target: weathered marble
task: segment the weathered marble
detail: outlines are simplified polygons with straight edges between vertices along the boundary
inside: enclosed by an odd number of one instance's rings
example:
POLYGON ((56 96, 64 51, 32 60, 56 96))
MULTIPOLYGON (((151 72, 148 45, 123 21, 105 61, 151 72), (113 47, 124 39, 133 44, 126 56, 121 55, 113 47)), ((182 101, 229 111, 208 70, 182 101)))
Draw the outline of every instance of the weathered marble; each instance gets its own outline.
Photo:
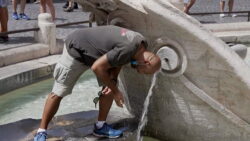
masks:
MULTIPOLYGON (((94 0, 90 1, 86 0, 76 0, 83 6, 85 11, 90 11, 95 15, 95 19, 98 25, 113 24, 126 27, 139 32, 148 38, 150 47, 148 48, 156 53, 163 46, 171 47, 176 50, 181 63, 187 63, 178 68, 184 70, 175 75, 169 75, 167 71, 160 73, 157 77, 158 81, 149 108, 148 119, 149 121, 145 130, 149 134, 164 140, 185 141, 183 140, 202 141, 248 141, 250 137, 250 109, 250 68, 233 50, 220 39, 214 36, 214 34, 193 18, 185 14, 176 8, 167 0, 94 0), (164 41, 160 46, 158 40, 164 41)), ((127 95, 130 111, 136 115, 140 115, 143 106, 142 106, 150 85, 151 76, 138 75, 135 71, 126 66, 123 70, 120 76, 124 91, 127 95)), ((161 56, 163 60, 168 56, 161 56)))
MULTIPOLYGON (((75 113, 59 116, 54 117, 49 125, 48 136, 48 141, 92 141, 102 140, 103 141, 109 141, 112 139, 94 137, 92 134, 93 130, 93 126, 97 118, 98 111, 94 110, 92 111, 87 111, 75 113)), ((36 131, 39 126, 40 120, 30 119, 25 119, 17 122, 1 125, 0 124, 1 141, 33 141, 34 135, 36 131)), ((119 141, 130 141, 130 138, 133 137, 133 132, 137 127, 134 119, 128 114, 123 112, 119 112, 111 111, 107 122, 111 124, 115 128, 123 130, 125 132, 123 137, 116 140, 119 141)))

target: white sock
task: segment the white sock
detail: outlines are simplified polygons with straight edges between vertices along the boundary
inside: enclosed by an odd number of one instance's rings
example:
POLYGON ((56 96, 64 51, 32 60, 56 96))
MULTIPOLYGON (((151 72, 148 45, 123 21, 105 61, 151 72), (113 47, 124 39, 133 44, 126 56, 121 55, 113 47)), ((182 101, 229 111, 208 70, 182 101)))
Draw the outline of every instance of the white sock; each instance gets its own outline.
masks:
POLYGON ((96 124, 97 129, 98 129, 102 128, 104 123, 106 122, 104 121, 97 121, 96 124))
POLYGON ((37 131, 37 133, 42 132, 46 132, 46 129, 39 128, 37 131))

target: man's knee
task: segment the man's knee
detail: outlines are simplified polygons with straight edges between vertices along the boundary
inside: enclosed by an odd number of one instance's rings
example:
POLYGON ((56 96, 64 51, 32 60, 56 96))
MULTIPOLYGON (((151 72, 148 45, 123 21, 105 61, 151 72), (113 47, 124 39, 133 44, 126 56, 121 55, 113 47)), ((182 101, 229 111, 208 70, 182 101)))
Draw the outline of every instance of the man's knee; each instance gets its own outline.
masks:
POLYGON ((58 95, 52 92, 52 93, 49 94, 48 98, 53 99, 61 100, 63 97, 62 96, 58 96, 58 95))

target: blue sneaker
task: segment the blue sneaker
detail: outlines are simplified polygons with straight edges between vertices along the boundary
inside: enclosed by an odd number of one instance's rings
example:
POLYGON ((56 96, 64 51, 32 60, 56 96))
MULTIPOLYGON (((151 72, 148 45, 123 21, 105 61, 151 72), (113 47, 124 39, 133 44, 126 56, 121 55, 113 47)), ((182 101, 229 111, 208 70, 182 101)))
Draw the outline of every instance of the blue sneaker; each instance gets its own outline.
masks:
POLYGON ((21 19, 30 20, 30 18, 24 13, 20 13, 19 15, 21 19))
POLYGON ((15 12, 12 14, 12 18, 16 20, 19 20, 19 16, 18 16, 17 12, 15 12))
POLYGON ((46 141, 47 135, 47 133, 45 132, 40 132, 36 134, 34 138, 34 141, 46 141))
POLYGON ((93 135, 94 135, 98 137, 105 137, 112 138, 116 138, 120 137, 123 133, 121 130, 117 130, 112 128, 111 126, 106 123, 104 123, 103 127, 99 129, 97 129, 96 124, 94 128, 93 135))

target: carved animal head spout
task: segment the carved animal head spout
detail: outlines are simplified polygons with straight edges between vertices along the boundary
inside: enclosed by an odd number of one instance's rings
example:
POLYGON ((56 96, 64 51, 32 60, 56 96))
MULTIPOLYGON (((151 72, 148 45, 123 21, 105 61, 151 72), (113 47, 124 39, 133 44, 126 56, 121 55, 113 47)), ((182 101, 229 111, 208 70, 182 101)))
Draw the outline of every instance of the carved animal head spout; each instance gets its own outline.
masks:
MULTIPOLYGON (((157 82, 157 89, 153 89, 153 95, 149 106, 148 123, 145 131, 154 136, 164 140, 186 140, 199 141, 203 140, 210 141, 226 141, 233 140, 248 141, 250 137, 250 109, 250 69, 240 57, 221 40, 214 36, 211 32, 206 29, 197 21, 176 8, 166 0, 77 0, 86 10, 94 13, 98 25, 109 24, 117 24, 142 33, 148 40, 150 50, 158 54, 162 60, 162 73, 159 74, 157 82)), ((140 115, 143 108, 143 104, 150 85, 151 76, 138 74, 128 66, 125 66, 120 75, 121 80, 124 91, 127 95, 127 103, 129 103, 131 112, 136 115, 140 115)))

